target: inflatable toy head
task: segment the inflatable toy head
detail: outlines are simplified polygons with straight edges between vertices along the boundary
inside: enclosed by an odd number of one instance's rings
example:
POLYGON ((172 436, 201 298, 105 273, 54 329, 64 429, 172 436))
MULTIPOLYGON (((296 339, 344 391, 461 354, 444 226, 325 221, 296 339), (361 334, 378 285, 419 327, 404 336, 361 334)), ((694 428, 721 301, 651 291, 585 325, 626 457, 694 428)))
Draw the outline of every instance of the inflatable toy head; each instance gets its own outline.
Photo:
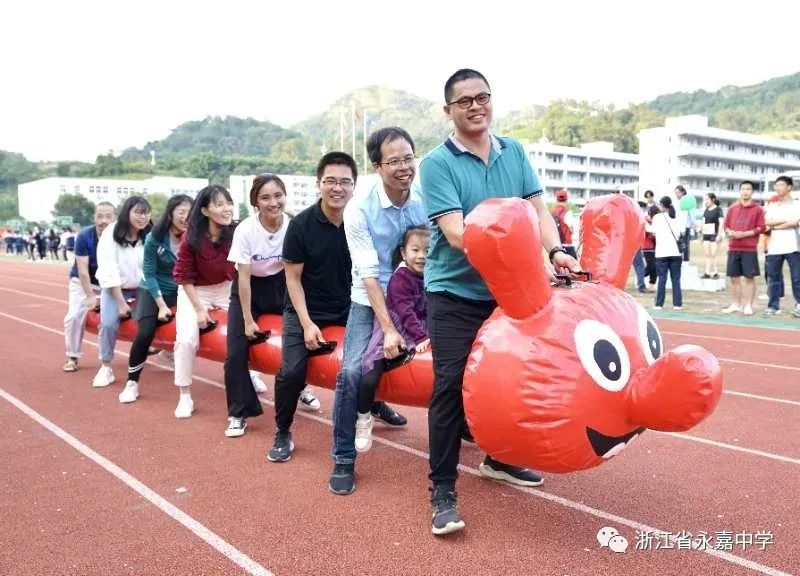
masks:
POLYGON ((467 256, 486 281, 499 306, 481 328, 473 346, 464 377, 464 404, 468 422, 478 445, 500 461, 551 472, 566 472, 594 467, 620 453, 645 428, 670 431, 687 430, 711 414, 719 400, 723 380, 718 362, 708 351, 696 346, 682 346, 665 353, 659 329, 644 308, 623 291, 635 252, 640 246, 644 231, 644 219, 635 203, 621 194, 592 199, 582 213, 582 267, 591 273, 591 281, 554 285, 543 254, 537 214, 529 202, 518 199, 490 199, 481 204, 466 219, 464 243, 467 256))

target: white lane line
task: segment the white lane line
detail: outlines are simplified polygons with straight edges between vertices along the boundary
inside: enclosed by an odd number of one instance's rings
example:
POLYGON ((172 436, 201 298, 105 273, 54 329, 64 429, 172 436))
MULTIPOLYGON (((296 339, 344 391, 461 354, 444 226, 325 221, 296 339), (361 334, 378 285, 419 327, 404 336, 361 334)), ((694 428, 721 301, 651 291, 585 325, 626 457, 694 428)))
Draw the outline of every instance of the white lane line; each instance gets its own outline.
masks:
MULTIPOLYGON (((544 500, 602 519, 617 523, 639 531, 652 533, 656 537, 665 537, 677 544, 677 538, 674 534, 615 514, 536 489, 505 484, 508 487, 523 492, 544 500)), ((744 567, 768 576, 792 576, 791 574, 724 551, 708 549, 698 551, 729 563, 744 567)), ((427 460, 429 453, 374 435, 374 441, 408 454, 427 460)), ((64 333, 52 328, 1 312, 0 315, 44 330, 59 335, 64 333)), ((334 425, 331 420, 301 411, 295 415, 330 426, 334 425)), ((224 390, 224 384, 207 378, 194 375, 193 379, 224 390)), ((481 478, 480 472, 474 468, 459 464, 459 471, 481 478)), ((274 402, 258 397, 263 405, 274 406, 274 402)), ((147 363, 166 370, 170 369, 148 360, 147 363)), ((115 353, 125 357, 130 355, 116 350, 115 353)), ((86 340, 87 344, 97 347, 96 343, 86 340)), ((664 433, 676 437, 684 436, 679 434, 664 433)), ((686 439, 700 441, 692 436, 686 439)), ((743 451, 738 447, 730 447, 739 451, 743 451)), ((719 444, 708 441, 713 445, 719 444)), ((719 447, 728 447, 720 444, 719 447)))
POLYGON ((68 304, 68 301, 61 299, 54 298, 37 294, 7 288, 3 287, 0 287, 0 291, 2 291, 21 295, 27 297, 31 297, 64 304, 68 304))
POLYGON ((770 368, 793 371, 800 371, 800 367, 777 364, 769 363, 764 363, 740 360, 727 358, 718 357, 716 358, 721 362, 753 366, 766 368, 770 368))
POLYGON ((17 281, 21 281, 48 286, 57 287, 63 289, 67 287, 66 283, 47 282, 39 280, 35 280, 28 277, 17 278, 17 281))
POLYGON ((666 432, 660 432, 662 434, 685 440, 704 444, 757 456, 796 465, 800 465, 800 459, 790 457, 759 450, 742 447, 733 444, 725 443, 682 433, 666 432))
POLYGON ((171 517, 213 548, 250 574, 256 576, 273 576, 270 571, 223 539, 208 528, 184 512, 127 472, 82 442, 14 396, 0 387, 0 396, 44 428, 105 470, 159 509, 163 513, 171 517))
POLYGON ((714 340, 750 344, 791 348, 800 348, 800 344, 792 344, 779 342, 732 338, 728 337, 686 333, 666 331, 661 331, 662 335, 666 335, 714 340))
POLYGON ((730 395, 743 397, 747 398, 791 405, 796 406, 800 406, 800 401, 779 398, 759 395, 748 393, 730 390, 723 390, 723 393, 730 395))

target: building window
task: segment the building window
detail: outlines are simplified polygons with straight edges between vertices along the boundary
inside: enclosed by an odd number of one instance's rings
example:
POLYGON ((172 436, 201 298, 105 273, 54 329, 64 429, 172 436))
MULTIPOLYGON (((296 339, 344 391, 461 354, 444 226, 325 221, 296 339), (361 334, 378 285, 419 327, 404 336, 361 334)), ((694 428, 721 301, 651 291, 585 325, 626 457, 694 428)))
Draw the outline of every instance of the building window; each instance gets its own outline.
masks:
POLYGON ((92 194, 94 193, 94 186, 89 186, 89 193, 92 194))
POLYGON ((104 194, 108 193, 108 188, 107 186, 103 186, 103 192, 104 194))
POLYGON ((705 182, 705 186, 706 188, 710 188, 711 186, 711 182, 707 180, 705 182))
POLYGON ((732 151, 735 150, 735 145, 733 144, 729 144, 728 146, 728 150, 732 151))
POLYGON ((64 185, 60 185, 60 192, 61 194, 65 194, 66 192, 66 186, 64 185))
POLYGON ((75 185, 74 188, 74 192, 77 194, 81 193, 80 192, 80 185, 75 185))

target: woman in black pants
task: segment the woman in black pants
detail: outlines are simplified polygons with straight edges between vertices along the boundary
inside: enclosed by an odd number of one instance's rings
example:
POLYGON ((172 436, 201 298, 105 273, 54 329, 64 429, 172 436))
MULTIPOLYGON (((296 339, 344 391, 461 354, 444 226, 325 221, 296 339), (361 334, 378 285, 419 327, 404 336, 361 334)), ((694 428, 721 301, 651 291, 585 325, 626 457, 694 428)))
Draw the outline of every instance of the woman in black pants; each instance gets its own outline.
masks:
POLYGON ((281 179, 273 174, 264 174, 256 177, 250 191, 250 204, 255 208, 256 212, 238 224, 234 234, 228 260, 236 264, 237 274, 232 284, 227 329, 227 358, 225 364, 225 381, 228 410, 228 426, 225 431, 226 437, 238 437, 244 434, 246 427, 246 419, 260 415, 263 411, 248 370, 249 348, 251 341, 257 337, 259 330, 255 320, 262 314, 282 314, 286 292, 286 284, 282 258, 283 242, 289 221, 284 212, 286 200, 286 188, 281 179))
POLYGON ((159 321, 167 321, 173 316, 170 308, 176 306, 177 294, 177 286, 173 277, 173 269, 177 257, 178 247, 187 228, 188 215, 193 201, 188 195, 179 194, 170 198, 164 212, 147 237, 144 246, 143 279, 137 293, 137 301, 134 316, 138 324, 138 330, 130 352, 127 384, 119 396, 120 403, 131 403, 136 401, 139 395, 138 382, 159 321))

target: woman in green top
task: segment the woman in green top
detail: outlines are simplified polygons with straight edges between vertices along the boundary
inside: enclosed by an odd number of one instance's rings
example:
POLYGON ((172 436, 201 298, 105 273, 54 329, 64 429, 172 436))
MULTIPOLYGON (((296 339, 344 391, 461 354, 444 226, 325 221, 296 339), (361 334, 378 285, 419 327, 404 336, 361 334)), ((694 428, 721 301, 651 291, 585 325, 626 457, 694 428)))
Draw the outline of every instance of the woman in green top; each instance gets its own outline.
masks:
POLYGON ((137 293, 137 303, 134 316, 138 324, 138 331, 130 352, 127 383, 118 400, 122 403, 136 402, 138 395, 138 381, 147 358, 149 348, 153 340, 158 322, 168 321, 172 316, 170 308, 176 306, 177 294, 177 285, 173 277, 173 269, 181 239, 187 228, 187 219, 193 200, 187 195, 180 194, 170 198, 164 213, 147 236, 144 247, 143 278, 137 293))

